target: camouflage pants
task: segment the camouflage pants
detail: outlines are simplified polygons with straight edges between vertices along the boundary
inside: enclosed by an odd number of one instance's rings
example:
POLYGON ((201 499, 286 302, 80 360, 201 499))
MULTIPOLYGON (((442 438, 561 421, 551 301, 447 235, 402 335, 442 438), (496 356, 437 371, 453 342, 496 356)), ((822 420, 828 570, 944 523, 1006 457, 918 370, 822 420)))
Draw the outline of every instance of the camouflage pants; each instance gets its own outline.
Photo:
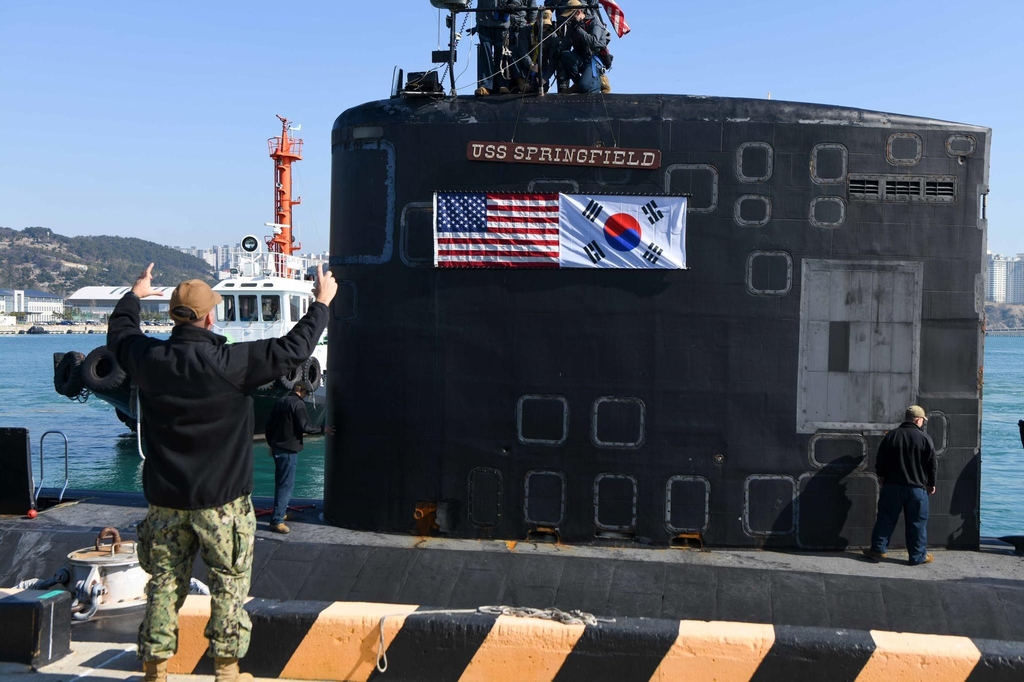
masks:
POLYGON ((138 554, 141 567, 151 575, 147 588, 147 605, 145 617, 139 631, 138 656, 145 660, 167 659, 176 653, 178 642, 178 613, 188 593, 195 556, 199 551, 206 565, 211 597, 211 616, 204 633, 210 642, 208 656, 224 658, 242 658, 247 652, 250 640, 251 622, 243 607, 250 585, 256 521, 250 497, 246 495, 220 507, 196 510, 179 510, 150 505, 146 518, 138 526, 138 554))

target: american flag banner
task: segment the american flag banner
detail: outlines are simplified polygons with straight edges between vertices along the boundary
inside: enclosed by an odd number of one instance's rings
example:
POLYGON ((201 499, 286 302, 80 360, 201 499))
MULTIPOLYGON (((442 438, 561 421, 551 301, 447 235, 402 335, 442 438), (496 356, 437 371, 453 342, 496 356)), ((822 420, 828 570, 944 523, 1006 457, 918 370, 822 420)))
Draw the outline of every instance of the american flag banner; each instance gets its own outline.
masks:
POLYGON ((686 269, 685 233, 687 201, 683 196, 643 196, 575 195, 551 193, 439 193, 434 194, 434 216, 435 266, 441 268, 608 268, 635 269, 686 269))
POLYGON ((558 193, 439 193, 434 196, 435 235, 435 266, 446 268, 478 267, 491 268, 559 268, 559 197, 558 193))
POLYGON ((613 0, 598 0, 604 8, 615 31, 619 38, 630 32, 631 29, 627 23, 623 12, 619 5, 613 0))

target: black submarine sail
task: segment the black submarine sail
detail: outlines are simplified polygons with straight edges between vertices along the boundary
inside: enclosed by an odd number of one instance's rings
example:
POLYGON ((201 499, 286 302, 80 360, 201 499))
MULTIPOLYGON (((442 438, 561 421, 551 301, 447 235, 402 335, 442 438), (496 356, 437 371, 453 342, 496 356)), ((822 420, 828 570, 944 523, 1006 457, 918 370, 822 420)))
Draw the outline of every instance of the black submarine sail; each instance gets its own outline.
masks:
POLYGON ((907 404, 922 404, 940 456, 938 493, 933 497, 928 536, 934 545, 973 549, 979 544, 980 432, 983 293, 990 134, 989 128, 845 107, 769 100, 653 94, 442 97, 397 94, 341 113, 332 132, 331 266, 341 285, 330 326, 329 412, 338 434, 326 442, 325 517, 330 524, 371 531, 437 533, 454 537, 519 539, 546 536, 577 543, 600 541, 834 548, 868 545, 877 503, 874 453, 884 431, 899 423, 907 404), (527 193, 550 196, 686 198, 685 268, 449 268, 437 262, 438 197, 448 193, 527 193))

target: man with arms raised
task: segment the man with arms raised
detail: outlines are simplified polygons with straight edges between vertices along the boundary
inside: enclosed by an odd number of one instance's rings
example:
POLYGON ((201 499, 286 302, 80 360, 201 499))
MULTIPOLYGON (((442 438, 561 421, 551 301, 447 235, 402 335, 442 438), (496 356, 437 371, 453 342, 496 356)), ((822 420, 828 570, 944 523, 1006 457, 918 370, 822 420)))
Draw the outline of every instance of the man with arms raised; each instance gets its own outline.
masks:
POLYGON ((253 485, 252 441, 254 421, 251 391, 294 369, 309 358, 328 321, 328 307, 338 288, 331 273, 318 269, 314 293, 316 300, 302 319, 283 337, 228 345, 225 338, 211 332, 222 297, 200 280, 182 281, 171 295, 170 314, 176 325, 166 342, 145 336, 139 328, 140 299, 159 293, 152 288, 152 262, 111 314, 106 343, 138 387, 147 457, 143 469, 143 488, 150 509, 138 528, 140 565, 152 576, 147 587, 147 609, 139 634, 138 655, 144 661, 145 681, 165 681, 168 660, 177 650, 178 612, 188 594, 192 567, 198 551, 207 567, 211 598, 211 617, 205 631, 218 682, 251 681, 251 675, 239 673, 238 660, 248 651, 251 623, 242 605, 250 587, 255 522, 250 496, 253 485))

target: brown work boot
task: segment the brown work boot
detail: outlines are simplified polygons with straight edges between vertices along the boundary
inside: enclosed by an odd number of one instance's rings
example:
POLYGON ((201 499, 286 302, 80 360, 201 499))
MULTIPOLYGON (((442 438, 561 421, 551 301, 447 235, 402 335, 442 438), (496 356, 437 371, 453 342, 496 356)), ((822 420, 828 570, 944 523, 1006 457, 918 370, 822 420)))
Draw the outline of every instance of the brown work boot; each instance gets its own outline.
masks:
POLYGON ((607 75, 603 74, 600 76, 601 88, 601 93, 609 93, 612 91, 609 79, 608 79, 607 75))
POLYGON ((867 548, 863 550, 863 555, 870 560, 877 563, 881 559, 887 558, 887 553, 877 551, 871 548, 867 548))
POLYGON ((490 91, 487 88, 481 87, 474 92, 477 97, 482 97, 490 95, 490 91))
POLYGON ((927 553, 924 559, 920 562, 914 563, 912 561, 910 565, 915 565, 928 564, 933 562, 934 558, 933 554, 927 553))
POLYGON ((499 88, 498 93, 500 95, 506 95, 510 93, 510 91, 508 87, 503 86, 499 88))
POLYGON ((143 662, 144 682, 167 682, 167 671, 168 663, 166 659, 158 659, 154 660, 147 660, 143 662))
POLYGON ((215 658, 215 682, 253 682, 253 676, 248 673, 240 673, 237 658, 215 658))
POLYGON ((283 523, 278 523, 276 524, 270 524, 268 529, 273 532, 281 534, 288 534, 290 531, 289 527, 283 523))
POLYGON ((526 80, 527 79, 520 77, 516 77, 516 83, 518 91, 523 94, 527 94, 532 92, 532 88, 526 80))

